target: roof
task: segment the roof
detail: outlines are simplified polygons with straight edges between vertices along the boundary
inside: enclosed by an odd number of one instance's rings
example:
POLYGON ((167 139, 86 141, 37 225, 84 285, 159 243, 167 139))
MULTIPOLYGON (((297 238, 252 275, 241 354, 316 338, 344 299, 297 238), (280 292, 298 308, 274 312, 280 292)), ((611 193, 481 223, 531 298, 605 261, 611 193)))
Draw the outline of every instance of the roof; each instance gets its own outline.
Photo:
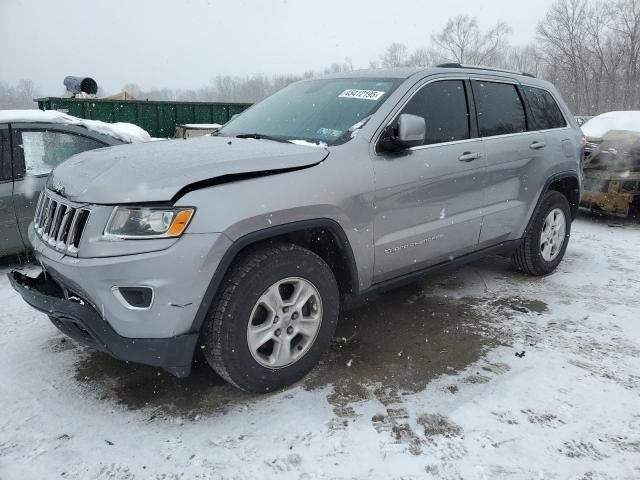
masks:
POLYGON ((96 120, 89 120, 76 117, 58 111, 52 110, 45 111, 33 109, 26 109, 24 110, 0 110, 0 123, 39 123, 62 124, 81 126, 86 128, 94 132, 112 137, 127 143, 140 143, 149 141, 151 137, 145 130, 134 124, 121 122, 115 123, 108 123, 96 120))
POLYGON ((454 64, 446 64, 446 67, 433 66, 429 67, 405 67, 365 69, 348 71, 330 74, 322 76, 321 78, 360 78, 364 77, 375 78, 382 78, 405 79, 417 74, 424 76, 446 73, 455 74, 482 74, 498 76, 505 76, 513 78, 517 78, 525 83, 536 84, 548 84, 547 82, 525 73, 494 68, 490 67, 467 65, 453 66, 454 64))
MULTIPOLYGON (((365 69, 352 70, 324 75, 320 78, 357 78, 361 77, 386 78, 396 78, 400 79, 407 78, 426 69, 422 68, 412 67, 398 67, 396 68, 387 68, 365 69)), ((308 79, 311 80, 317 78, 317 77, 308 79)))

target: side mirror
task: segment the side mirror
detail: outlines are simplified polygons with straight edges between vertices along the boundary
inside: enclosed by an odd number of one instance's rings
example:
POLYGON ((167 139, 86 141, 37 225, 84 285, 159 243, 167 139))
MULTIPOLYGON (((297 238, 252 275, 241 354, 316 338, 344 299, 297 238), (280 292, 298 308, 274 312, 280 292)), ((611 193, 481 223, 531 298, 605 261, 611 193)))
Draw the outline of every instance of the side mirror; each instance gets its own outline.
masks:
POLYGON ((398 118, 395 128, 390 125, 387 130, 380 144, 381 150, 390 151, 398 151, 410 148, 416 146, 422 145, 426 136, 426 125, 423 117, 410 114, 401 114, 398 118))
POLYGON ((396 136, 391 138, 392 143, 403 148, 408 148, 421 145, 423 144, 426 134, 426 126, 424 118, 422 117, 410 114, 401 114, 398 119, 397 134, 396 136))

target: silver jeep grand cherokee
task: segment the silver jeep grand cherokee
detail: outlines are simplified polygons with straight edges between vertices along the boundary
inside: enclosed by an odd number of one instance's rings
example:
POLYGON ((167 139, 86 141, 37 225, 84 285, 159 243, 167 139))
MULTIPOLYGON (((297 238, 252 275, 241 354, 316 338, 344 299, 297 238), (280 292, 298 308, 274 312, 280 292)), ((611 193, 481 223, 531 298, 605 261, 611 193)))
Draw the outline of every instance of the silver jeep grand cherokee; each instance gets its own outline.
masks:
POLYGON ((348 72, 292 84, 238 116, 210 137, 108 148, 79 154, 52 171, 28 234, 43 271, 36 279, 12 271, 11 283, 29 304, 48 315, 57 328, 73 338, 123 360, 159 366, 178 376, 188 376, 197 347, 217 373, 242 390, 261 392, 275 390, 299 380, 314 367, 333 336, 342 299, 388 287, 421 274, 497 252, 510 253, 516 267, 534 276, 552 273, 563 257, 579 202, 582 135, 569 110, 551 84, 523 74, 450 64, 442 67, 348 72))

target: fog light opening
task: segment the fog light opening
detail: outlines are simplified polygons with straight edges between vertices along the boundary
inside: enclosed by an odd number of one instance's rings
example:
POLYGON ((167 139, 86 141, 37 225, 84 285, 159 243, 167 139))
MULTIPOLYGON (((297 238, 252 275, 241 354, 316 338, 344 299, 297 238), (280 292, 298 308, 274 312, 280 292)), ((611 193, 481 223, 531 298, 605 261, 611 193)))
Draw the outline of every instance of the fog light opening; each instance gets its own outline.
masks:
POLYGON ((111 288, 114 295, 122 305, 129 309, 136 310, 147 310, 151 308, 154 298, 154 291, 153 287, 145 286, 115 286, 111 288))

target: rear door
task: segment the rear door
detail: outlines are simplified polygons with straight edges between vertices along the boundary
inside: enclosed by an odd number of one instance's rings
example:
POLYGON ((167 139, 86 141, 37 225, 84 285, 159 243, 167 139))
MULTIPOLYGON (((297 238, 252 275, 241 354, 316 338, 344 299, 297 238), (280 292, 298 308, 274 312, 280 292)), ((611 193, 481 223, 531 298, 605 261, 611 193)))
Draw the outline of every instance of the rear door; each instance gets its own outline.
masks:
POLYGON ((520 234, 524 218, 527 216, 532 197, 539 187, 539 174, 546 150, 546 144, 544 134, 537 130, 530 128, 531 119, 527 117, 524 95, 518 82, 507 78, 489 77, 473 79, 472 83, 478 122, 478 128, 487 162, 485 209, 478 247, 482 248, 517 238, 520 234))
POLYGON ((35 208, 40 191, 44 188, 48 176, 52 169, 73 155, 89 150, 108 146, 106 142, 99 140, 91 135, 83 128, 74 126, 39 124, 14 124, 12 128, 13 138, 14 176, 14 206, 20 231, 24 242, 28 244, 28 226, 33 219, 35 208))
POLYGON ((13 188, 10 137, 10 132, 9 125, 5 124, 0 124, 0 256, 18 253, 24 249, 24 246, 19 231, 13 203, 13 188))
POLYGON ((425 81, 394 115, 393 125, 399 115, 405 113, 421 116, 425 119, 427 133, 424 144, 399 153, 377 153, 373 160, 375 183, 375 220, 374 229, 375 263, 374 281, 378 282, 452 259, 475 249, 479 235, 484 202, 483 177, 486 165, 481 153, 481 141, 477 136, 470 96, 470 84, 466 78, 445 78, 425 81))

